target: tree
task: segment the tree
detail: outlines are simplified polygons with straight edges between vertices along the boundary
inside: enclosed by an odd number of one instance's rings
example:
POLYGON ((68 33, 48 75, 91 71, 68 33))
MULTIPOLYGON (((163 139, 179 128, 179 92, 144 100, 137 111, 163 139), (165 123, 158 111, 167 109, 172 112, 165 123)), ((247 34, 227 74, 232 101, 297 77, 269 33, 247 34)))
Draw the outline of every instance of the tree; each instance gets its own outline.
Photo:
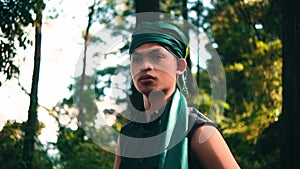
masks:
MULTIPOLYGON (((217 122, 224 134, 241 165, 244 168, 276 168, 278 165, 278 149, 276 141, 278 137, 273 134, 276 130, 278 117, 281 111, 281 39, 279 26, 272 30, 273 25, 281 23, 280 12, 280 5, 277 0, 253 1, 231 1, 218 1, 215 5, 215 9, 207 9, 212 11, 209 16, 200 16, 208 20, 201 21, 201 26, 208 25, 205 30, 210 36, 213 43, 218 45, 217 49, 224 65, 227 77, 228 87, 228 108, 225 112, 224 116, 220 116, 217 122), (272 137, 275 146, 268 150, 266 145, 272 137), (274 20, 268 19, 271 13, 274 20)), ((105 89, 112 88, 112 81, 117 69, 121 69, 119 73, 127 70, 119 67, 108 67, 101 70, 96 70, 97 79, 93 82, 93 77, 87 77, 85 86, 83 92, 90 104, 85 107, 91 106, 89 110, 90 116, 86 119, 91 119, 90 124, 94 122, 96 114, 94 102, 102 100, 105 96, 105 89), (92 97, 92 92, 96 92, 96 98, 92 97), (102 82, 102 86, 96 86, 102 82)), ((64 158, 69 166, 76 164, 72 159, 77 158, 86 157, 86 152, 80 153, 83 149, 87 149, 94 153, 93 149, 96 149, 86 137, 85 133, 81 135, 81 129, 72 129, 65 127, 60 130, 60 139, 58 144, 62 144, 61 148, 63 156, 68 156, 64 151, 69 138, 63 136, 62 132, 68 136, 74 136, 74 140, 79 139, 78 146, 73 146, 76 151, 72 157, 64 158)), ((160 9, 168 9, 170 13, 181 16, 180 10, 185 5, 178 1, 168 0, 164 4, 160 3, 160 9)), ((201 94, 202 100, 211 99, 208 94, 211 89, 209 78, 207 74, 201 72, 200 78, 202 83, 201 94)), ((114 29, 119 36, 122 32, 118 28, 123 28, 128 25, 124 24, 114 29)), ((105 114, 114 114, 115 110, 111 109, 106 109, 105 114)), ((201 105, 201 111, 206 111, 210 107, 201 105)), ((116 99, 117 103, 121 104, 127 100, 116 99)), ((118 11, 118 14, 130 14, 130 9, 123 13, 118 11)), ((207 64, 211 69, 214 65, 209 60, 207 64)), ((116 25, 107 23, 107 27, 112 28, 116 25)), ((125 45, 120 51, 128 49, 128 45, 125 45)), ((76 82, 77 87, 73 86, 77 90, 80 83, 76 82)), ((194 5, 196 10, 201 4, 194 5)), ((102 131, 95 131, 99 136, 102 131)), ((156 6, 157 0, 152 5, 156 6)), ((125 1, 129 4, 133 1, 125 1)), ((113 126, 119 129, 121 126, 113 126)), ((60 107, 65 107, 65 103, 60 107)))
POLYGON ((3 168, 21 168, 20 165, 21 167, 22 160, 18 160, 22 158, 22 124, 20 123, 12 122, 8 121, 3 128, 0 134, 0 144, 1 150, 0 155, 1 153, 0 162, 0 167, 3 168))
POLYGON ((281 1, 274 0, 254 1, 249 1, 229 0, 227 1, 217 1, 205 21, 209 27, 208 32, 212 41, 216 46, 225 70, 227 86, 227 102, 230 107, 224 114, 220 121, 219 125, 230 145, 242 168, 249 168, 278 167, 279 163, 278 139, 272 140, 275 146, 268 150, 266 146, 262 146, 262 142, 274 137, 270 137, 265 133, 275 133, 278 126, 276 124, 279 118, 281 111, 281 93, 282 89, 281 84, 281 72, 282 64, 281 51, 282 47, 281 38, 281 31, 280 27, 281 23, 281 1), (272 13, 272 21, 266 17, 272 13), (270 31, 273 27, 280 28, 270 31))
POLYGON ((41 41, 42 13, 45 6, 43 0, 38 0, 35 5, 35 9, 34 11, 36 15, 35 24, 35 45, 34 62, 34 66, 32 80, 30 98, 30 103, 28 113, 28 118, 26 124, 24 128, 25 135, 24 136, 23 153, 22 158, 23 156, 23 165, 22 163, 23 168, 29 169, 33 168, 33 164, 34 150, 36 132, 38 129, 37 109, 38 107, 38 95, 37 97, 38 89, 39 73, 40 69, 41 49, 41 41))
POLYGON ((32 24, 35 28, 36 33, 35 42, 34 67, 32 80, 32 84, 30 96, 30 104, 28 114, 28 119, 26 125, 24 129, 25 134, 23 148, 23 160, 21 165, 25 168, 32 168, 34 152, 35 135, 38 128, 37 111, 38 99, 37 101, 38 82, 39 76, 40 56, 41 34, 42 15, 42 11, 45 5, 44 5, 43 1, 38 0, 36 1, 1 1, 1 15, 4 17, 1 21, 1 32, 3 33, 1 36, 1 58, 0 71, 6 74, 6 78, 10 79, 14 76, 18 75, 19 70, 13 61, 16 55, 16 46, 19 45, 19 47, 26 48, 28 44, 32 44, 32 41, 27 38, 24 28, 32 24), (37 16, 33 20, 33 12, 37 16))
POLYGON ((60 131, 61 133, 59 136, 57 144, 58 149, 60 152, 60 160, 59 165, 66 169, 83 169, 81 168, 94 169, 100 168, 103 169, 109 169, 113 167, 114 155, 107 152, 97 145, 94 141, 87 137, 85 132, 81 127, 76 130, 67 129, 67 128, 60 131))
POLYGON ((299 87, 300 83, 299 68, 299 61, 300 61, 298 56, 300 51, 299 45, 300 41, 299 31, 300 19, 300 15, 298 10, 300 6, 299 1, 293 0, 283 1, 283 105, 281 122, 280 147, 280 156, 281 168, 292 168, 298 165, 299 160, 298 155, 300 148, 299 144, 300 138, 299 129, 300 131, 300 117, 299 112, 300 108, 299 101, 300 101, 299 94, 300 94, 299 87))
MULTIPOLYGON (((6 75, 6 79, 10 79, 15 76, 19 75, 19 68, 15 65, 14 61, 13 61, 17 54, 16 51, 16 47, 18 46, 24 49, 33 42, 29 39, 28 40, 27 34, 24 28, 34 23, 31 12, 34 8, 31 1, 26 1, 18 0, 16 1, 0 1, 0 13, 1 19, 0 24, 1 28, 0 41, 0 46, 1 44, 0 51, 1 55, 0 60, 0 72, 6 75)), ((0 87, 1 85, 2 78, 0 81, 0 87)))
POLYGON ((136 16, 136 25, 144 21, 158 21, 159 19, 159 14, 158 16, 159 8, 159 0, 149 0, 145 1, 139 0, 135 0, 135 11, 137 15, 136 16), (143 15, 143 13, 147 13, 148 12, 153 12, 153 14, 151 16, 146 14, 147 15, 143 15))
MULTIPOLYGON (((14 121, 7 121, 0 133, 0 168, 4 168, 9 169, 13 168, 16 169, 23 169, 22 164, 25 162, 22 160, 23 144, 24 141, 23 134, 24 123, 18 123, 14 121)), ((42 144, 40 142, 36 142, 36 147, 34 151, 34 158, 32 164, 32 169, 51 169, 53 165, 51 159, 48 155, 42 144)), ((39 129, 36 134, 37 135, 41 134, 41 129, 45 126, 43 125, 45 124, 39 123, 39 129)))
MULTIPOLYGON (((86 29, 83 31, 84 45, 83 55, 80 59, 79 63, 80 67, 78 72, 79 76, 74 78, 75 83, 70 85, 69 89, 73 92, 73 95, 69 98, 64 99, 61 103, 56 106, 50 111, 53 117, 57 120, 59 127, 58 141, 55 145, 59 151, 58 162, 58 166, 62 166, 64 168, 112 168, 114 157, 115 156, 103 149, 95 137, 108 140, 106 143, 111 143, 112 139, 107 137, 110 135, 103 128, 99 127, 96 121, 99 115, 99 111, 96 103, 101 102, 104 95, 104 89, 110 86, 116 67, 111 69, 109 68, 102 70, 95 69, 95 74, 86 71, 92 67, 87 60, 98 57, 99 53, 91 53, 94 46, 105 46, 106 43, 101 36, 94 35, 90 30, 94 23, 99 22, 97 23, 110 28, 113 26, 110 22, 121 14, 127 15, 129 12, 116 11, 114 10, 117 2, 109 0, 107 1, 94 1, 93 5, 89 7, 88 22, 86 29), (104 76, 109 77, 107 82, 104 76), (65 122, 64 117, 70 120, 65 122)), ((111 112, 115 112, 112 109, 111 112)))

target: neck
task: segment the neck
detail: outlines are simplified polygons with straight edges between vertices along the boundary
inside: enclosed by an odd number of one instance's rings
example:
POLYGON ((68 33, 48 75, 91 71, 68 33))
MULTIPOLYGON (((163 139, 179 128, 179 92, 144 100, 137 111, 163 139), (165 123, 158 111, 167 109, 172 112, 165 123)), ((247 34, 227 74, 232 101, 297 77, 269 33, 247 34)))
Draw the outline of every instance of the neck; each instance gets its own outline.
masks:
POLYGON ((153 113, 157 111, 162 107, 166 105, 167 103, 171 98, 174 91, 170 94, 165 94, 164 92, 155 90, 154 91, 150 91, 152 92, 148 95, 143 95, 144 104, 146 115, 146 119, 148 123, 150 121, 150 117, 153 113))

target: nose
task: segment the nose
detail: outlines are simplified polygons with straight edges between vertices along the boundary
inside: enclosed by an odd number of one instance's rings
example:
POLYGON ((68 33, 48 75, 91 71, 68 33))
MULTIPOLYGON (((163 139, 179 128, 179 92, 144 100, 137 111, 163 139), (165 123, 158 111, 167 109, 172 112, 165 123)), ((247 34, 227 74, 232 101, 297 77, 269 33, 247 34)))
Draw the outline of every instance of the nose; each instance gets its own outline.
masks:
POLYGON ((148 61, 145 61, 141 64, 140 69, 142 71, 151 70, 155 67, 153 67, 153 63, 152 63, 148 61))

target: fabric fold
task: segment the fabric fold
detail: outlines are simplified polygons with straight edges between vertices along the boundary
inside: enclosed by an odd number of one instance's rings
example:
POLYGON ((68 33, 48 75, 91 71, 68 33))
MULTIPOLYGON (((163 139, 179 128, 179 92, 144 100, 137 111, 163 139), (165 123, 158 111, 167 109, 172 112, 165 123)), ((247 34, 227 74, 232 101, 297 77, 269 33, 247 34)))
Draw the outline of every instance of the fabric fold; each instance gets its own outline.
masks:
POLYGON ((170 110, 167 119, 163 118, 161 130, 165 132, 165 136, 164 140, 162 144, 164 150, 160 156, 158 164, 158 169, 188 169, 188 138, 186 137, 188 132, 188 113, 186 100, 182 93, 177 89, 174 93, 170 110))

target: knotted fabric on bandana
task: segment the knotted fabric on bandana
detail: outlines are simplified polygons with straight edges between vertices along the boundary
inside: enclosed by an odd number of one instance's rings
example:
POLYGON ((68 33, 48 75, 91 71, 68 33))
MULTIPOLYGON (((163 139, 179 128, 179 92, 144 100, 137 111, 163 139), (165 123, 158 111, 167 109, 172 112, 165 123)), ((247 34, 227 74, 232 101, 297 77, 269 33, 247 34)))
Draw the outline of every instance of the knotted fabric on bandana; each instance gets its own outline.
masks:
POLYGON ((188 41, 186 37, 180 29, 173 25, 160 21, 156 22, 143 22, 138 25, 134 32, 132 36, 132 41, 130 45, 129 53, 130 55, 133 53, 134 49, 141 45, 148 43, 157 43, 159 44, 166 49, 171 53, 176 56, 180 58, 184 58, 186 57, 188 53, 187 51, 188 41))

